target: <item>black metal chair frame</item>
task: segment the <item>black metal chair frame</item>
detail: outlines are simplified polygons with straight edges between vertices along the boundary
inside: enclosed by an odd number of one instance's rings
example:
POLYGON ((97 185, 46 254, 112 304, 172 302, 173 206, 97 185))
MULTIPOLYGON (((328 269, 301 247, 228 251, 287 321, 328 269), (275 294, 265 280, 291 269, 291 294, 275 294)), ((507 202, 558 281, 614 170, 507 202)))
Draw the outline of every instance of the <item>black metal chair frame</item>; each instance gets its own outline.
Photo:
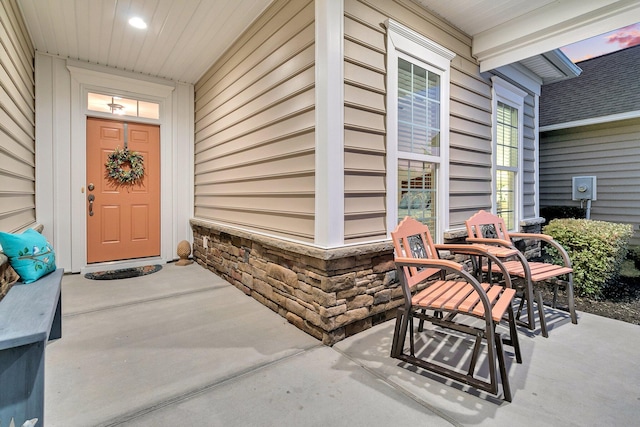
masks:
MULTIPOLYGON (((555 288, 551 307, 556 308, 559 285, 566 288, 570 317, 573 324, 577 324, 577 315, 575 309, 573 286, 573 272, 570 259, 565 249, 550 236, 544 234, 508 232, 503 220, 497 216, 481 210, 465 222, 468 233, 467 242, 484 246, 499 258, 504 267, 508 270, 510 275, 521 278, 525 282, 522 291, 522 296, 516 316, 517 322, 531 330, 535 330, 535 320, 533 306, 534 297, 538 308, 542 335, 548 338, 548 329, 546 323, 542 293, 540 289, 534 294, 534 284, 538 282, 550 283, 555 288), (523 253, 516 248, 512 238, 537 240, 553 247, 562 256, 563 266, 528 261, 523 253), (527 322, 519 320, 525 303, 527 304, 527 322), (492 229, 487 236, 487 228, 492 229), (566 275, 566 280, 561 279, 566 275)), ((488 263, 484 268, 489 275, 497 270, 488 263)), ((478 269, 482 267, 476 264, 478 269)))
POLYGON ((505 360, 504 344, 513 346, 517 364, 522 362, 512 303, 515 293, 505 269, 505 285, 482 284, 459 263, 449 260, 440 259, 437 250, 444 250, 487 257, 500 266, 498 258, 472 245, 434 245, 427 227, 407 216, 392 234, 396 251, 396 264, 404 298, 404 305, 398 309, 391 352, 392 357, 497 396, 499 390, 498 371, 499 370, 504 400, 511 401, 512 397, 505 360), (414 317, 420 320, 418 332, 422 331, 423 322, 427 321, 445 331, 455 331, 470 335, 475 339, 470 360, 466 370, 438 363, 434 358, 435 354, 429 354, 431 360, 415 354, 414 317), (405 235, 399 233, 406 221, 410 221, 412 230, 420 229, 419 238, 423 245, 416 255, 405 235), (476 366, 481 354, 483 340, 487 345, 487 361, 489 369, 489 379, 476 377, 476 366), (508 339, 495 330, 501 320, 506 320, 509 331, 508 339), (413 299, 420 295, 427 295, 431 288, 433 292, 428 298, 435 301, 426 305, 413 299), (474 299, 478 302, 471 308, 463 307, 465 298, 474 299), (405 349, 406 333, 409 332, 409 353, 405 349), (494 307, 500 317, 495 319, 494 307))

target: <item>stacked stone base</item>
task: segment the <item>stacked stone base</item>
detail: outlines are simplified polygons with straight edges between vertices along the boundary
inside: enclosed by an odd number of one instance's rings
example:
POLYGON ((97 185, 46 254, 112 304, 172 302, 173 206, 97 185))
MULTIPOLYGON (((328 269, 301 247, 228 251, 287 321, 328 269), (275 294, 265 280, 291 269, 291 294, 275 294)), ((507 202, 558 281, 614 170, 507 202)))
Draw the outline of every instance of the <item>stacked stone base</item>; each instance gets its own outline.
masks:
POLYGON ((396 308, 402 304, 402 291, 397 281, 391 242, 362 245, 326 250, 297 243, 293 243, 198 220, 192 220, 191 225, 194 233, 193 256, 196 261, 285 318, 295 326, 329 345, 395 317, 396 308))

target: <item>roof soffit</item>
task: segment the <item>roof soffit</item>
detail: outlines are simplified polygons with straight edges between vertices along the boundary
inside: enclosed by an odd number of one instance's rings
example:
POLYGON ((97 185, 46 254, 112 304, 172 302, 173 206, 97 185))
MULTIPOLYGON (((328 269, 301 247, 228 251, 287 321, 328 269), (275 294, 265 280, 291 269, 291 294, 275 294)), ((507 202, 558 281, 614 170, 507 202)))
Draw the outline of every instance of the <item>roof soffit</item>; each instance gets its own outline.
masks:
POLYGON ((618 1, 602 0, 585 2, 581 0, 567 0, 551 3, 477 34, 473 35, 472 53, 479 60, 481 71, 486 71, 554 50, 565 45, 601 34, 640 21, 640 3, 635 0, 622 0, 618 1))

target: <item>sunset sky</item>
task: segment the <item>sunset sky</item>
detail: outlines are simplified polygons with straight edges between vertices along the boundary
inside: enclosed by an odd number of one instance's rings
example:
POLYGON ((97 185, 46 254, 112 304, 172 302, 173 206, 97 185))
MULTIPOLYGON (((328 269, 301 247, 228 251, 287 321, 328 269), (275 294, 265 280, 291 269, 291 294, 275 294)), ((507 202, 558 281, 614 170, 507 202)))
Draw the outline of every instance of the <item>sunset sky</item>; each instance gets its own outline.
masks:
POLYGON ((640 44, 640 22, 632 25, 581 41, 561 48, 562 52, 570 58, 574 63, 615 51, 640 44))

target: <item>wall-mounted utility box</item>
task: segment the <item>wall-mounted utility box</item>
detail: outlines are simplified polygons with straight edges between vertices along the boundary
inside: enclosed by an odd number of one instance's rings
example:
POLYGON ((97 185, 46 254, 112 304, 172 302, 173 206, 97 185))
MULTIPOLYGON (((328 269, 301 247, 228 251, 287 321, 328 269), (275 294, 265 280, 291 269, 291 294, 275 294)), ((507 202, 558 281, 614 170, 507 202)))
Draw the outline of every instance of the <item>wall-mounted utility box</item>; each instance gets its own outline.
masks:
POLYGON ((576 177, 572 177, 572 200, 596 200, 596 176, 578 176, 576 177))

